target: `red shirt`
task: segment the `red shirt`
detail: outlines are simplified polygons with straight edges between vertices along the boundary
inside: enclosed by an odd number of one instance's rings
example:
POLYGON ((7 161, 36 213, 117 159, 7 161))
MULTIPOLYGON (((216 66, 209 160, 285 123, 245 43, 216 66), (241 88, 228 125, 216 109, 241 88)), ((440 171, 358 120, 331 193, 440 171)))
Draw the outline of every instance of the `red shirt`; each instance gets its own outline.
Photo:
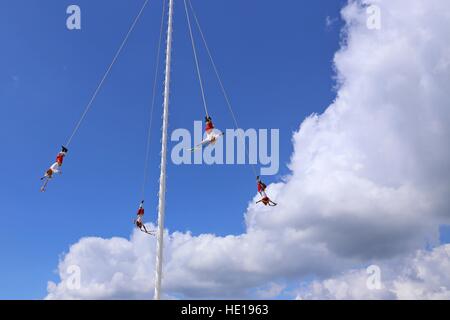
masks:
POLYGON ((265 186, 262 182, 258 182, 257 184, 258 192, 264 191, 265 190, 265 186))
POLYGON ((213 125, 212 121, 208 121, 207 123, 206 121, 205 131, 209 131, 213 129, 214 129, 214 125, 213 125))
POLYGON ((140 215, 144 215, 144 208, 139 208, 137 214, 140 215))
POLYGON ((60 163, 61 164, 63 163, 64 155, 65 154, 60 154, 62 153, 58 154, 56 158, 56 162, 60 163))

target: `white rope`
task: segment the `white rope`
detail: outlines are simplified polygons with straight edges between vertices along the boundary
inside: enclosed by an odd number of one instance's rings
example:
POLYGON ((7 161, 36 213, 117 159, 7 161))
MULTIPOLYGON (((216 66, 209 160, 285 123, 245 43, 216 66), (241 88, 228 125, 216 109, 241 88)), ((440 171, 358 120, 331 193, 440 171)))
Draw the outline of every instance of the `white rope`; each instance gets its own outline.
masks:
POLYGON ((191 24, 187 6, 186 1, 187 0, 184 0, 185 11, 188 24, 190 37, 193 51, 194 55, 197 72, 199 82, 203 101, 206 116, 209 116, 204 90, 201 75, 198 59, 196 50, 195 45, 194 37, 193 36, 191 24))
MULTIPOLYGON (((236 130, 240 128, 238 123, 237 118, 234 112, 228 95, 226 91, 215 63, 203 32, 196 14, 191 2, 187 0, 188 1, 193 14, 194 18, 202 39, 208 55, 214 70, 216 76, 225 99, 229 110, 234 122, 236 130)), ((252 169, 255 176, 259 176, 258 175, 255 168, 253 164, 251 164, 252 169)), ((246 147, 245 149, 248 157, 248 151, 246 147)))
POLYGON ((160 55, 162 39, 164 22, 165 9, 165 5, 166 1, 162 0, 162 11, 160 27, 160 31, 158 43, 157 54, 155 66, 155 72, 153 84, 152 98, 148 128, 146 150, 144 168, 144 172, 142 190, 142 199, 144 199, 147 180, 148 178, 148 168, 150 152, 152 126, 155 101, 156 93, 157 82, 159 73, 160 59, 160 55))
POLYGON ((80 119, 74 129, 70 137, 65 145, 67 147, 69 146, 73 138, 77 132, 83 121, 85 117, 89 111, 95 99, 107 77, 125 45, 135 26, 139 20, 149 0, 145 0, 145 1, 141 9, 135 18, 125 37, 115 55, 111 63, 104 74, 101 80, 93 94, 82 115, 80 119))

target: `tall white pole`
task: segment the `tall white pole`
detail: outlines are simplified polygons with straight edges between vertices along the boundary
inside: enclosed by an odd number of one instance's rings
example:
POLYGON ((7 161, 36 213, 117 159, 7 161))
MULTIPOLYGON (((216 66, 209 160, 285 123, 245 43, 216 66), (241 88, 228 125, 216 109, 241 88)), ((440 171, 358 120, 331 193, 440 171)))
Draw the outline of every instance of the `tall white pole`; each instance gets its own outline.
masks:
POLYGON ((163 251, 165 207, 166 177, 167 147, 168 115, 170 88, 171 64, 172 33, 173 13, 173 0, 169 0, 168 24, 167 35, 166 60, 165 74, 164 93, 163 125, 162 130, 161 164, 159 192, 158 215, 157 251, 156 259, 155 278, 155 286, 154 299, 159 301, 161 293, 162 272, 163 256, 163 251))

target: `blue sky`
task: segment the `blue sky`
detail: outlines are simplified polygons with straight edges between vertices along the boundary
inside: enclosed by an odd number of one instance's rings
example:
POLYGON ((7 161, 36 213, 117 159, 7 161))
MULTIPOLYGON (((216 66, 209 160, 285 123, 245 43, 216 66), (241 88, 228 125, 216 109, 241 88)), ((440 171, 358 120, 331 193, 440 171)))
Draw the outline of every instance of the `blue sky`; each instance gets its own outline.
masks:
MULTIPOLYGON (((137 0, 103 1, 67 1, 55 0, 42 2, 17 0, 0 3, 0 33, 2 41, 0 60, 0 117, 1 166, 9 171, 0 188, 1 199, 0 206, 0 298, 41 298, 46 296, 46 281, 58 279, 55 271, 59 256, 83 236, 128 237, 133 227, 131 223, 140 198, 147 124, 162 1, 151 1, 72 144, 63 168, 64 174, 51 181, 48 192, 41 195, 39 178, 67 139, 142 2, 137 0), (66 7, 74 2, 82 9, 82 31, 69 31, 66 27, 66 7)), ((326 25, 326 17, 337 18, 344 1, 287 1, 281 6, 272 1, 240 0, 193 1, 242 128, 280 128, 280 173, 267 179, 268 183, 276 181, 289 172, 286 166, 292 153, 291 136, 305 117, 314 112, 321 112, 334 100, 332 58, 339 46, 341 22, 337 21, 331 26, 326 25)), ((213 233, 218 235, 239 234, 244 230, 243 216, 249 201, 256 192, 253 174, 248 166, 176 166, 169 163, 166 226, 169 230, 190 231, 194 234, 213 233)), ((194 120, 201 120, 204 115, 182 3, 176 0, 175 10, 170 129, 192 128, 194 120)), ((153 131, 149 180, 146 195, 146 220, 155 220, 159 169, 159 148, 162 95, 157 94, 153 131)), ((232 128, 233 124, 204 52, 199 51, 210 113, 221 128, 232 128)), ((442 241, 448 242, 450 232, 443 227, 442 241)), ((162 77, 158 83, 161 92, 162 77)))
MULTIPOLYGON (((140 6, 143 1, 75 1, 82 9, 82 31, 69 31, 66 27, 66 8, 74 1, 5 1, 0 4, 0 32, 3 43, 0 61, 0 113, 1 165, 5 168, 14 168, 14 174, 0 186, 1 204, 0 244, 2 257, 0 268, 0 298, 40 298, 46 295, 46 281, 54 278, 59 255, 82 236, 128 236, 133 228, 131 221, 139 200, 143 169, 146 122, 148 116, 161 6, 161 1, 151 1, 72 144, 64 166, 64 175, 53 180, 46 194, 41 194, 39 177, 53 159, 61 144, 65 142, 140 6)), ((332 57, 339 44, 339 26, 326 27, 326 16, 338 17, 341 1, 310 2, 307 7, 295 0, 278 7, 271 2, 249 1, 193 1, 226 87, 230 95, 242 128, 280 128, 280 175, 269 178, 269 182, 275 181, 288 172, 286 166, 292 150, 290 136, 299 126, 299 120, 313 112, 321 112, 333 98, 332 57)), ((227 165, 214 167, 168 165, 167 226, 170 230, 190 230, 194 233, 237 234, 244 230, 243 217, 248 201, 255 193, 254 178, 248 166, 227 165)), ((175 5, 172 91, 170 111, 170 128, 192 128, 193 120, 202 120, 203 112, 182 3, 178 1, 175 5)), ((146 198, 147 219, 154 220, 156 216, 161 104, 161 94, 157 94, 149 179, 146 198)), ((200 55, 210 113, 222 127, 232 128, 232 121, 204 53, 200 48, 200 55)))

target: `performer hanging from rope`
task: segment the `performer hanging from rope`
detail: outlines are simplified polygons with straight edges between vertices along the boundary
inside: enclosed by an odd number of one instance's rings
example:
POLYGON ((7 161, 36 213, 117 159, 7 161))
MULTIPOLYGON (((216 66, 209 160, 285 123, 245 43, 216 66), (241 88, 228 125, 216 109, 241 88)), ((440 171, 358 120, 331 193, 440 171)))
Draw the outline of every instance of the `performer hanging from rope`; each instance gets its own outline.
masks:
POLYGON ((64 158, 66 155, 68 151, 68 149, 66 147, 62 146, 62 148, 60 152, 58 154, 56 158, 56 162, 60 165, 58 166, 62 166, 62 165, 64 158))
POLYGON ((137 213, 137 217, 134 221, 134 223, 139 230, 150 235, 154 235, 156 233, 153 231, 148 231, 146 227, 143 222, 144 210, 143 203, 144 205, 144 199, 140 204, 137 213))
POLYGON ((258 191, 261 195, 262 197, 263 193, 265 196, 265 189, 267 188, 266 184, 265 184, 261 181, 259 176, 257 176, 257 187, 258 191))
POLYGON ((205 116, 205 132, 208 134, 210 134, 214 128, 214 125, 210 116, 206 115, 208 116, 205 116))
POLYGON ((65 147, 63 145, 61 151, 57 154, 56 158, 56 162, 52 164, 45 174, 41 179, 41 180, 45 180, 43 185, 41 188, 41 192, 45 192, 48 183, 55 173, 62 174, 61 168, 63 163, 64 158, 69 150, 65 147))
POLYGON ((210 116, 206 115, 208 116, 205 116, 205 128, 206 138, 193 148, 189 149, 191 151, 195 151, 201 149, 202 147, 206 147, 210 145, 214 145, 220 137, 224 135, 224 133, 223 132, 215 133, 214 131, 215 127, 210 116))
POLYGON ((271 206, 275 206, 278 204, 274 202, 267 196, 267 195, 265 191, 267 187, 261 180, 259 176, 257 176, 257 188, 262 198, 262 199, 256 202, 256 203, 260 203, 260 202, 267 206, 267 205, 271 206))

